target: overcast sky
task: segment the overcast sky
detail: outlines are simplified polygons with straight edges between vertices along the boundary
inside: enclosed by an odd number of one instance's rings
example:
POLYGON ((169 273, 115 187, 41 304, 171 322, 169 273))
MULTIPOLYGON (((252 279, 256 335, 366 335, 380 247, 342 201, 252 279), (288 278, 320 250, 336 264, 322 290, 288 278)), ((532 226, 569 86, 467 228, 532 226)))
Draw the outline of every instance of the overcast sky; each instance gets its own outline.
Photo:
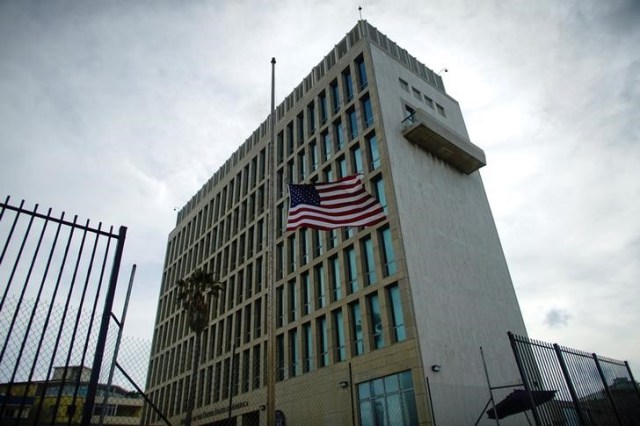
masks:
POLYGON ((0 1, 0 198, 6 195, 111 225, 129 227, 121 280, 125 284, 131 264, 139 264, 127 328, 128 335, 151 338, 167 236, 175 224, 176 213, 269 114, 270 58, 277 57, 277 104, 283 100, 357 22, 359 4, 364 18, 436 72, 448 68, 443 77, 448 93, 460 102, 471 140, 486 152, 488 163, 481 172, 530 337, 630 361, 638 380, 640 359, 640 2, 636 0, 570 0, 292 1, 0 1))

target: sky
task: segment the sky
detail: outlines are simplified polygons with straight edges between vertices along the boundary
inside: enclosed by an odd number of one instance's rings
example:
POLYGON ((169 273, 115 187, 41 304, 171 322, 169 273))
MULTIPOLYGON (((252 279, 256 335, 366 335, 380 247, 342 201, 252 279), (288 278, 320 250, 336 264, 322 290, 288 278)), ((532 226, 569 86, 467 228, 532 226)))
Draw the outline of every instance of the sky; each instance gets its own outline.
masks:
POLYGON ((120 279, 125 284, 131 264, 138 265, 125 333, 133 338, 151 339, 167 237, 175 225, 176 213, 266 118, 270 109, 271 57, 276 57, 276 103, 280 103, 357 22, 361 5, 363 18, 436 72, 441 72, 448 93, 460 103, 471 140, 485 151, 488 163, 481 173, 530 338, 630 361, 637 381, 640 375, 640 55, 640 0, 550 0, 314 1, 310 0, 248 1, 16 1, 0 0, 0 196, 48 207, 109 225, 129 227, 120 279))

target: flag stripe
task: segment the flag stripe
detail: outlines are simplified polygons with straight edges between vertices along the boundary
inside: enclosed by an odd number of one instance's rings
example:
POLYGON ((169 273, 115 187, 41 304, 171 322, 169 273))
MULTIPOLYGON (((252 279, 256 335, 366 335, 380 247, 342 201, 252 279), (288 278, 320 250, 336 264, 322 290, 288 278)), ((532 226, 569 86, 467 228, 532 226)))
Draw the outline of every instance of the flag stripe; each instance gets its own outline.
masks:
MULTIPOLYGON (((341 216, 363 212, 363 211, 375 209, 375 211, 382 210, 376 200, 369 200, 365 203, 361 203, 356 207, 349 205, 337 207, 331 209, 332 215, 337 216, 341 216)), ((289 214, 289 220, 294 219, 303 214, 310 214, 315 213, 319 215, 326 215, 327 209, 322 207, 303 205, 299 205, 292 209, 289 214)))
POLYGON ((318 183, 311 185, 289 185, 290 201, 290 208, 287 223, 287 230, 294 230, 300 227, 308 227, 316 229, 327 230, 341 227, 360 226, 369 226, 374 225, 386 219, 383 207, 373 196, 366 192, 361 175, 354 175, 335 182, 318 183))

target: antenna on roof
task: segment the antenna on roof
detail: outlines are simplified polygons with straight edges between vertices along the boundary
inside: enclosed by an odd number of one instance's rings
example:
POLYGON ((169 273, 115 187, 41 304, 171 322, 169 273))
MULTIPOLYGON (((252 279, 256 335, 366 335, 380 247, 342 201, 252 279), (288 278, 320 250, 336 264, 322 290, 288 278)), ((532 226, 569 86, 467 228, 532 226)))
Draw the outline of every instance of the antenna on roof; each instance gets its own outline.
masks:
POLYGON ((358 8, 360 19, 361 20, 363 20, 362 15, 362 8, 360 5, 358 8))

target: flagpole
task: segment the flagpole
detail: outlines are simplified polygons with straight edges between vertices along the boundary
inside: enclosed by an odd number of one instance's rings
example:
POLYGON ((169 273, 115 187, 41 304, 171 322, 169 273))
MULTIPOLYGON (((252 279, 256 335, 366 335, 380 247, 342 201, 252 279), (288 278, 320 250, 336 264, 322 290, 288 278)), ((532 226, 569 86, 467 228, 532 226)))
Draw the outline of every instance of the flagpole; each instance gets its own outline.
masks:
POLYGON ((275 69, 276 59, 272 58, 271 104, 270 127, 271 132, 268 152, 269 168, 267 191, 268 195, 268 213, 269 217, 267 243, 267 272, 266 282, 268 287, 267 302, 267 366, 266 370, 267 392, 267 399, 266 403, 267 419, 266 425, 275 426, 275 386, 276 370, 275 337, 275 313, 274 309, 275 287, 274 260, 276 233, 276 219, 275 214, 276 208, 276 161, 275 128, 276 123, 275 114, 275 69))

